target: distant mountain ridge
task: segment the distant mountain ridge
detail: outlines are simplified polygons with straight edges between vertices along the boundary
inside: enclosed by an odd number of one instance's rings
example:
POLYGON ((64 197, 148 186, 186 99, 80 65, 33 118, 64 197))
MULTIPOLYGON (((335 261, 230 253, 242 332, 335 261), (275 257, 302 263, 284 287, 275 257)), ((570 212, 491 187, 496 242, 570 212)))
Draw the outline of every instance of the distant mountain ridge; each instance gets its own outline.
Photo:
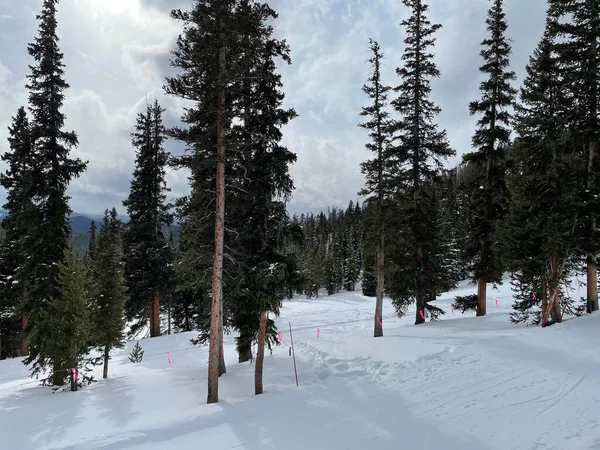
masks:
MULTIPOLYGON (((79 252, 83 252, 88 248, 89 238, 88 232, 90 228, 92 221, 96 222, 98 229, 100 228, 103 214, 85 214, 74 212, 69 217, 72 229, 72 236, 71 243, 79 252)), ((173 238, 175 246, 178 246, 179 234, 179 226, 175 224, 171 227, 165 227, 164 233, 168 238, 169 232, 173 232, 173 238)), ((118 215, 119 219, 126 223, 130 220, 127 215, 118 215)), ((6 210, 0 209, 0 222, 7 214, 6 210)))
MULTIPOLYGON (((86 214, 74 212, 70 214, 70 220, 73 232, 78 233, 86 233, 89 229, 91 225, 92 221, 96 221, 99 226, 103 217, 103 214, 86 214)), ((7 211, 0 209, 0 221, 7 215, 7 211)), ((124 222, 128 222, 129 218, 125 215, 119 215, 118 218, 124 222)))

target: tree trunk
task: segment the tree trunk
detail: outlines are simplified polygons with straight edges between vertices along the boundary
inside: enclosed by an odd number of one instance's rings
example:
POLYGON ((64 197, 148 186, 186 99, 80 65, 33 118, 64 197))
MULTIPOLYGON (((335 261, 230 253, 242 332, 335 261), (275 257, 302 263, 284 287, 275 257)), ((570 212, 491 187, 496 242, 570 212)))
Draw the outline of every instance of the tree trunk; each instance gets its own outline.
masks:
MULTIPOLYGON (((597 289, 597 266, 596 268, 597 259, 595 254, 588 254, 587 259, 587 309, 588 313, 598 310, 599 307, 597 289)), ((594 179, 595 175, 593 166, 596 152, 596 143, 592 140, 589 145, 588 178, 588 189, 591 191, 594 186, 594 179)), ((592 216, 591 229, 592 240, 593 240, 597 231, 597 225, 596 218, 592 216)))
POLYGON ((169 294, 168 303, 168 335, 171 335, 171 310, 172 304, 171 297, 169 294))
POLYGON ((590 313, 598 310, 599 305, 598 305, 597 282, 597 261, 595 255, 588 254, 587 261, 587 312, 590 313))
POLYGON ((561 312, 559 297, 555 294, 554 303, 553 301, 551 305, 550 316, 551 318, 553 323, 561 323, 562 321, 562 310, 561 312))
POLYGON ((548 306, 548 286, 547 281, 543 281, 542 286, 542 315, 541 320, 542 318, 542 321, 545 316, 548 306))
POLYGON ((20 353, 19 351, 20 356, 24 357, 29 355, 29 341, 27 338, 26 334, 26 330, 28 323, 28 316, 24 315, 23 314, 22 323, 23 336, 20 343, 20 353))
POLYGON ((485 316, 487 307, 487 281, 485 277, 480 277, 478 280, 478 302, 477 307, 476 316, 485 316))
POLYGON ((238 362, 243 363, 252 360, 252 336, 245 333, 241 333, 238 342, 238 362))
POLYGON ((226 374, 226 368, 224 356, 224 343, 223 320, 223 302, 221 297, 220 308, 221 310, 220 317, 221 315, 219 328, 220 342, 220 346, 219 367, 219 377, 224 374, 226 374))
POLYGON ((374 323, 374 337, 383 337, 382 316, 383 301, 384 279, 384 237, 382 233, 377 251, 377 281, 376 304, 374 323))
POLYGON ((416 305, 416 316, 415 325, 421 324, 425 322, 425 297, 423 294, 419 293, 417 294, 416 305))
POLYGON ((104 362, 103 373, 103 377, 105 380, 108 376, 109 353, 110 352, 109 347, 110 346, 105 346, 104 351, 104 362))
POLYGON ((153 295, 152 301, 149 308, 149 319, 150 337, 156 337, 160 336, 160 295, 158 291, 155 291, 153 295))
POLYGON ((73 371, 70 371, 70 381, 71 391, 77 391, 78 389, 78 380, 76 379, 76 375, 78 375, 78 373, 77 368, 74 374, 73 371))
POLYGON ((191 329, 190 314, 189 309, 186 305, 185 312, 185 331, 189 332, 191 329))
MULTIPOLYGON (((224 237, 225 180, 224 172, 225 166, 224 125, 224 109, 225 97, 224 86, 219 86, 217 112, 217 162, 216 185, 215 247, 213 264, 212 287, 211 318, 208 375, 208 386, 207 403, 218 403, 218 384, 220 360, 220 338, 219 327, 221 320, 222 280, 224 237)), ((225 70, 225 47, 221 46, 219 53, 219 72, 222 78, 225 70)), ((220 26, 222 35, 223 25, 221 21, 220 26)))
POLYGON ((263 374, 264 352, 265 341, 266 327, 266 312, 262 312, 260 316, 259 330, 258 337, 258 344, 256 360, 255 367, 255 395, 259 395, 263 393, 263 374))
POLYGON ((54 360, 53 363, 52 384, 56 386, 63 386, 64 384, 65 377, 66 373, 64 367, 63 367, 61 362, 57 360, 54 360))

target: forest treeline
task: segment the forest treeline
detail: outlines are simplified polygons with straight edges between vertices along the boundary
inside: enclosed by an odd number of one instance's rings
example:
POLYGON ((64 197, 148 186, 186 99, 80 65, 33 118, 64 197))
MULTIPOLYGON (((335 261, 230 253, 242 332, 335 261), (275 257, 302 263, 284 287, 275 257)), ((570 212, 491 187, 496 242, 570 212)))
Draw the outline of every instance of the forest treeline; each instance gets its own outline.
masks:
POLYGON ((366 183, 347 207, 332 207, 318 214, 289 215, 287 207, 295 186, 288 170, 298 156, 281 142, 286 125, 298 116, 294 109, 286 105, 279 64, 292 64, 288 43, 273 32, 278 15, 266 2, 247 0, 190 0, 189 9, 170 12, 182 30, 171 52, 171 75, 164 80, 163 93, 187 102, 179 125, 168 129, 163 123, 164 108, 155 100, 132 123, 131 146, 137 157, 128 196, 123 203, 130 220, 121 223, 114 208, 107 210, 101 224, 92 223, 85 252, 74 251, 69 221, 68 185, 85 171, 88 163, 70 156, 79 143, 76 132, 65 129, 63 105, 67 89, 56 16, 59 0, 43 0, 37 35, 27 48, 32 61, 27 81, 28 103, 13 114, 0 184, 7 192, 0 250, 0 358, 22 356, 34 375, 53 385, 63 385, 76 368, 102 363, 106 378, 112 349, 122 347, 127 337, 196 330, 195 344, 208 344, 208 403, 218 402, 218 379, 226 370, 222 347, 224 333, 234 331, 239 362, 255 361, 255 394, 262 394, 264 349, 277 344, 275 320, 284 301, 299 294, 311 298, 360 289, 365 296, 374 297, 374 337, 383 336, 383 296, 390 298, 399 317, 415 304, 415 324, 439 319, 445 312, 434 304, 437 297, 467 278, 477 286, 477 294, 455 298, 455 308, 485 316, 489 288, 509 277, 515 296, 511 321, 547 325, 563 321, 564 314, 577 315, 598 311, 597 255, 600 251, 600 161, 597 154, 600 137, 600 4, 585 0, 548 0, 546 27, 526 66, 526 75, 519 88, 510 60, 511 48, 503 0, 491 0, 481 44, 479 97, 463 105, 477 119, 470 149, 454 149, 437 121, 441 110, 435 102, 432 81, 442 75, 435 64, 436 36, 442 25, 430 22, 428 5, 422 0, 405 0, 404 44, 395 79, 385 80, 380 69, 384 56, 379 42, 369 40, 370 70, 362 90, 366 106, 357 112, 357 123, 364 131, 369 158, 360 165, 366 183), (189 194, 169 204, 165 175, 167 167, 189 170, 189 194), (168 139, 179 141, 186 147, 183 155, 170 155, 164 148, 168 139), (574 298, 571 280, 583 275, 586 297, 574 298), (463 157, 458 167, 448 169, 448 161, 459 150, 463 157))

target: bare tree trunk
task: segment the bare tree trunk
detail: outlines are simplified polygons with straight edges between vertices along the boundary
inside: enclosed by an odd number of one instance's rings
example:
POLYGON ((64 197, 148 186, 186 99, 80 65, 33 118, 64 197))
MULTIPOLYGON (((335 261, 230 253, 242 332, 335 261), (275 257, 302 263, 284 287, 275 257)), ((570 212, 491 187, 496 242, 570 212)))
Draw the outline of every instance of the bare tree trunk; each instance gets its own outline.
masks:
POLYGON ((547 281, 544 280, 542 284, 542 321, 545 316, 548 306, 548 286, 547 281))
POLYGON ((558 323, 562 322, 562 314, 559 301, 558 288, 559 290, 559 283, 562 276, 564 265, 564 261, 559 261, 556 257, 550 256, 549 260, 550 268, 548 286, 550 290, 550 297, 549 301, 543 303, 542 314, 543 312, 542 321, 542 326, 545 327, 548 319, 550 316, 553 323, 558 323))
POLYGON ((598 305, 597 282, 597 263, 596 256, 588 253, 587 262, 587 311, 590 313, 598 310, 599 305, 598 305))
POLYGON ((220 341, 219 364, 219 377, 224 374, 226 374, 226 368, 224 356, 224 343, 223 320, 223 302, 221 297, 220 307, 221 311, 220 315, 221 317, 219 328, 220 341))
MULTIPOLYGON (((596 255, 591 253, 587 255, 587 311, 590 313, 599 309, 597 286, 597 259, 596 255)), ((596 150, 596 143, 592 140, 589 145, 588 178, 588 189, 591 190, 594 185, 594 176, 595 176, 593 167, 596 150)), ((593 216, 591 223, 591 233, 593 237, 598 232, 596 218, 593 216)))
POLYGON ((78 380, 76 379, 76 375, 78 375, 77 367, 76 369, 75 367, 75 372, 74 374, 72 370, 70 373, 70 379, 71 391, 77 391, 78 389, 78 380))
POLYGON ((168 302, 168 335, 171 335, 171 310, 172 306, 171 295, 169 295, 168 302))
POLYGON ((150 305, 149 312, 149 319, 150 337, 155 337, 160 336, 160 295, 158 291, 154 291, 152 302, 150 305))
POLYGON ((252 336, 242 333, 238 340, 238 362, 243 363, 248 361, 252 359, 252 336))
POLYGON ((376 305, 374 323, 374 337, 383 337, 382 317, 383 301, 384 279, 384 237, 381 233, 379 245, 377 251, 377 280, 376 305))
POLYGON ((103 373, 103 377, 105 380, 108 376, 109 352, 110 353, 108 344, 104 349, 104 360, 103 373))
POLYGON ((24 357, 29 355, 29 340, 28 340, 25 332, 28 324, 28 316, 24 315, 22 319, 22 324, 23 336, 20 343, 20 353, 19 351, 20 356, 24 357))
POLYGON ((478 302, 477 307, 476 316, 485 316, 487 307, 487 281, 485 277, 480 277, 478 280, 478 302))
POLYGON ((255 395, 259 395, 263 393, 263 374, 264 352, 265 341, 266 327, 266 312, 262 312, 260 316, 258 339, 258 344, 256 360, 255 367, 255 395))
MULTIPOLYGON (((220 340, 219 326, 221 322, 222 281, 224 238, 225 179, 224 173, 225 163, 224 128, 224 111, 225 97, 224 86, 219 86, 217 112, 217 162, 216 185, 216 208, 215 231, 215 248, 213 264, 212 287, 211 318, 208 375, 208 386, 207 403, 218 403, 218 391, 220 340)), ((225 70, 225 47, 221 46, 219 54, 219 71, 222 76, 225 70)), ((223 24, 221 22, 220 26, 222 35, 223 24)))
POLYGON ((423 294, 419 292, 417 293, 416 306, 416 316, 415 325, 421 324, 425 322, 425 298, 423 294))

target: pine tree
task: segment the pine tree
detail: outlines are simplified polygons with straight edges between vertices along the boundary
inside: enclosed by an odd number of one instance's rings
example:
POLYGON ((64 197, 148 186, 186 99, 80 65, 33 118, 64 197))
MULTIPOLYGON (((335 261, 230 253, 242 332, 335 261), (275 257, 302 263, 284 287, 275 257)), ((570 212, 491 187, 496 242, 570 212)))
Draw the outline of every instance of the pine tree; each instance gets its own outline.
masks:
MULTIPOLYGON (((85 290, 85 274, 81 258, 74 248, 68 248, 65 252, 65 259, 59 267, 58 287, 61 295, 53 298, 35 318, 43 321, 46 341, 44 349, 49 358, 53 361, 52 384, 57 385, 62 385, 70 375, 71 369, 78 368, 80 362, 88 352, 91 329, 90 319, 87 309, 85 290)), ((32 338, 32 343, 36 341, 32 338)))
POLYGON ((440 288, 438 280, 443 262, 440 257, 440 248, 443 240, 434 208, 437 192, 432 188, 433 182, 440 177, 440 167, 444 159, 454 154, 448 143, 445 131, 438 131, 434 119, 441 111, 429 97, 431 92, 431 79, 440 75, 429 49, 435 45, 435 34, 442 25, 430 23, 426 15, 429 7, 421 0, 402 0, 413 14, 401 23, 406 29, 405 49, 403 57, 404 67, 396 69, 402 83, 394 89, 399 95, 391 104, 400 117, 392 126, 394 144, 390 151, 394 166, 391 171, 394 175, 394 183, 398 193, 398 211, 394 216, 400 221, 393 231, 396 235, 389 238, 397 243, 390 253, 391 262, 396 268, 387 287, 398 314, 403 314, 408 304, 416 300, 416 325, 424 322, 427 303, 436 298, 440 288))
POLYGON ((138 320, 137 325, 130 330, 134 332, 149 319, 150 337, 160 336, 160 299, 167 289, 172 277, 171 269, 172 253, 168 241, 163 232, 163 226, 172 224, 172 217, 169 211, 169 206, 165 203, 167 190, 165 176, 165 170, 168 160, 168 154, 162 146, 167 136, 162 121, 163 109, 156 100, 153 105, 148 105, 146 112, 138 115, 135 131, 132 135, 132 143, 137 152, 135 168, 128 198, 123 203, 126 208, 130 219, 124 238, 126 280, 129 296, 126 308, 128 320, 138 320))
POLYGON ((136 343, 132 350, 131 355, 127 358, 133 363, 141 363, 143 360, 144 351, 142 347, 139 342, 140 341, 136 341, 136 343))
MULTIPOLYGON (((67 217, 70 212, 66 191, 71 180, 79 176, 86 169, 86 163, 69 157, 70 150, 77 146, 78 140, 75 132, 63 130, 65 118, 61 111, 64 100, 64 92, 69 86, 64 79, 63 53, 59 52, 56 15, 58 0, 44 0, 41 13, 36 17, 40 21, 37 38, 27 48, 35 63, 28 76, 29 108, 31 115, 31 140, 35 156, 32 165, 31 196, 36 206, 34 216, 31 220, 31 231, 23 239, 23 251, 27 258, 22 270, 31 278, 25 282, 28 290, 22 313, 28 318, 26 334, 29 339, 30 355, 23 363, 32 365, 32 375, 37 375, 52 363, 56 376, 53 381, 60 384, 64 379, 58 375, 65 361, 72 357, 72 353, 64 354, 63 349, 51 340, 56 331, 51 328, 56 321, 68 322, 77 318, 77 313, 68 314, 60 319, 53 316, 63 300, 60 269, 65 264, 65 250, 69 247, 70 225, 67 217)), ((75 330, 76 323, 65 323, 65 329, 75 330)))
POLYGON ((97 235, 97 229, 96 222, 92 219, 88 233, 89 238, 88 242, 88 246, 87 253, 90 259, 93 260, 95 259, 97 247, 96 243, 97 235))
POLYGON ((104 357, 103 378, 107 378, 110 351, 115 348, 122 348, 124 344, 123 332, 125 324, 124 317, 124 305, 127 297, 124 278, 122 241, 123 223, 118 219, 116 211, 113 207, 112 211, 106 210, 97 242, 95 265, 95 273, 97 277, 93 294, 95 307, 94 314, 96 344, 103 353, 104 357))
POLYGON ((238 219, 240 224, 238 243, 243 250, 239 257, 242 267, 240 283, 246 294, 242 305, 234 305, 233 324, 242 334, 257 336, 258 350, 255 367, 255 391, 257 395, 263 392, 262 384, 264 347, 270 333, 272 341, 275 330, 269 333, 267 315, 271 313, 278 314, 282 302, 295 280, 296 262, 293 256, 285 251, 285 240, 294 233, 285 206, 293 190, 293 183, 289 174, 289 166, 296 161, 296 155, 281 144, 282 135, 281 128, 296 116, 294 109, 284 109, 281 75, 277 73, 277 61, 290 63, 289 49, 286 43, 273 37, 273 29, 270 22, 278 16, 268 5, 260 3, 242 2, 238 12, 247 34, 255 38, 246 44, 252 48, 245 52, 247 67, 252 77, 249 90, 242 87, 243 95, 240 99, 241 115, 244 119, 240 142, 243 150, 242 162, 246 175, 241 183, 244 208, 240 210, 238 219), (241 316, 235 313, 243 310, 241 316))
MULTIPOLYGON (((184 331, 188 332, 196 329, 196 325, 199 319, 198 315, 199 313, 198 300, 197 296, 202 296, 201 291, 195 289, 190 271, 185 263, 184 258, 187 252, 186 243, 187 233, 180 233, 179 245, 174 254, 174 269, 175 283, 173 295, 173 322, 175 329, 179 332, 184 331)), ((186 224, 181 222, 182 232, 186 224)))
POLYGON ((552 322, 562 322, 562 313, 558 298, 566 298, 567 294, 564 289, 574 269, 571 260, 577 247, 577 205, 579 190, 578 152, 565 114, 573 100, 564 89, 565 82, 559 64, 554 54, 554 43, 548 26, 545 34, 530 59, 515 116, 515 128, 518 135, 509 153, 509 168, 508 183, 511 201, 500 235, 501 247, 504 261, 511 272, 511 282, 516 293, 515 310, 510 319, 516 323, 529 321, 532 308, 542 303, 541 315, 534 313, 532 322, 546 324, 545 318, 549 316, 552 322))
POLYGON ((475 151, 464 156, 464 161, 474 165, 478 173, 467 187, 470 195, 470 224, 469 237, 465 251, 466 257, 473 260, 473 279, 478 285, 478 301, 477 316, 486 315, 487 282, 500 283, 503 271, 501 261, 494 247, 495 230, 505 213, 507 198, 505 178, 505 160, 510 137, 509 125, 511 118, 509 108, 513 105, 516 93, 510 82, 516 78, 515 73, 509 70, 509 57, 511 48, 505 35, 508 26, 503 8, 503 0, 493 0, 486 21, 489 36, 482 43, 481 57, 485 60, 479 70, 488 77, 480 84, 481 100, 470 102, 469 109, 471 115, 481 114, 472 141, 475 151))
POLYGON ((580 167, 585 167, 585 172, 580 176, 587 181, 581 190, 578 208, 581 212, 579 218, 580 247, 585 254, 587 266, 587 312, 598 311, 597 274, 597 255, 600 251, 600 235, 597 224, 600 213, 600 183, 598 178, 600 171, 600 160, 597 156, 600 136, 600 4, 595 0, 571 0, 567 1, 549 0, 550 33, 557 38, 554 48, 558 55, 561 71, 565 74, 563 87, 569 90, 571 97, 571 106, 566 113, 569 124, 573 127, 579 147, 580 167))
MULTIPOLYGON (((165 92, 194 102, 194 106, 187 109, 182 120, 190 127, 186 130, 178 129, 172 131, 172 135, 186 143, 191 154, 181 161, 192 170, 192 195, 203 182, 198 176, 216 161, 214 174, 215 188, 213 208, 215 212, 215 234, 212 279, 208 390, 207 403, 218 402, 218 383, 221 342, 220 332, 223 328, 223 319, 221 311, 224 241, 226 140, 231 120, 231 100, 228 95, 238 72, 232 62, 236 60, 235 50, 239 39, 234 12, 234 0, 196 0, 190 11, 172 10, 171 17, 183 23, 183 30, 174 49, 171 64, 182 70, 179 74, 166 80, 165 92)), ((198 212, 205 208, 200 207, 194 212, 198 212)))
MULTIPOLYGON (((33 154, 31 144, 30 127, 25 110, 22 106, 13 119, 13 123, 9 128, 9 139, 10 150, 2 155, 2 160, 8 164, 7 171, 0 176, 0 184, 7 192, 6 204, 2 207, 6 210, 7 215, 2 222, 2 229, 4 233, 4 240, 0 245, 0 359, 15 356, 19 353, 19 338, 22 326, 19 313, 26 291, 26 282, 28 278, 22 269, 25 258, 21 243, 21 238, 27 235, 34 206, 31 197, 31 174, 33 154)), ((26 340, 22 346, 25 351, 21 353, 24 357, 28 346, 26 340)))
POLYGON ((361 115, 369 118, 367 122, 359 125, 367 130, 372 141, 367 144, 367 149, 375 153, 374 158, 361 164, 361 170, 366 178, 366 186, 359 194, 365 196, 373 196, 373 200, 377 202, 377 216, 376 271, 377 281, 376 296, 377 294, 374 323, 374 337, 383 336, 382 317, 384 285, 385 223, 385 203, 389 198, 389 160, 390 156, 388 146, 390 139, 389 133, 390 123, 389 113, 387 111, 387 97, 390 87, 383 85, 381 79, 381 62, 384 56, 378 43, 371 38, 370 42, 373 55, 369 61, 372 68, 372 74, 367 85, 363 86, 363 90, 374 103, 362 109, 361 115))
POLYGON ((363 204, 363 225, 361 237, 362 255, 362 292, 365 297, 377 297, 377 248, 379 240, 378 237, 378 226, 377 205, 371 200, 366 200, 363 204))

